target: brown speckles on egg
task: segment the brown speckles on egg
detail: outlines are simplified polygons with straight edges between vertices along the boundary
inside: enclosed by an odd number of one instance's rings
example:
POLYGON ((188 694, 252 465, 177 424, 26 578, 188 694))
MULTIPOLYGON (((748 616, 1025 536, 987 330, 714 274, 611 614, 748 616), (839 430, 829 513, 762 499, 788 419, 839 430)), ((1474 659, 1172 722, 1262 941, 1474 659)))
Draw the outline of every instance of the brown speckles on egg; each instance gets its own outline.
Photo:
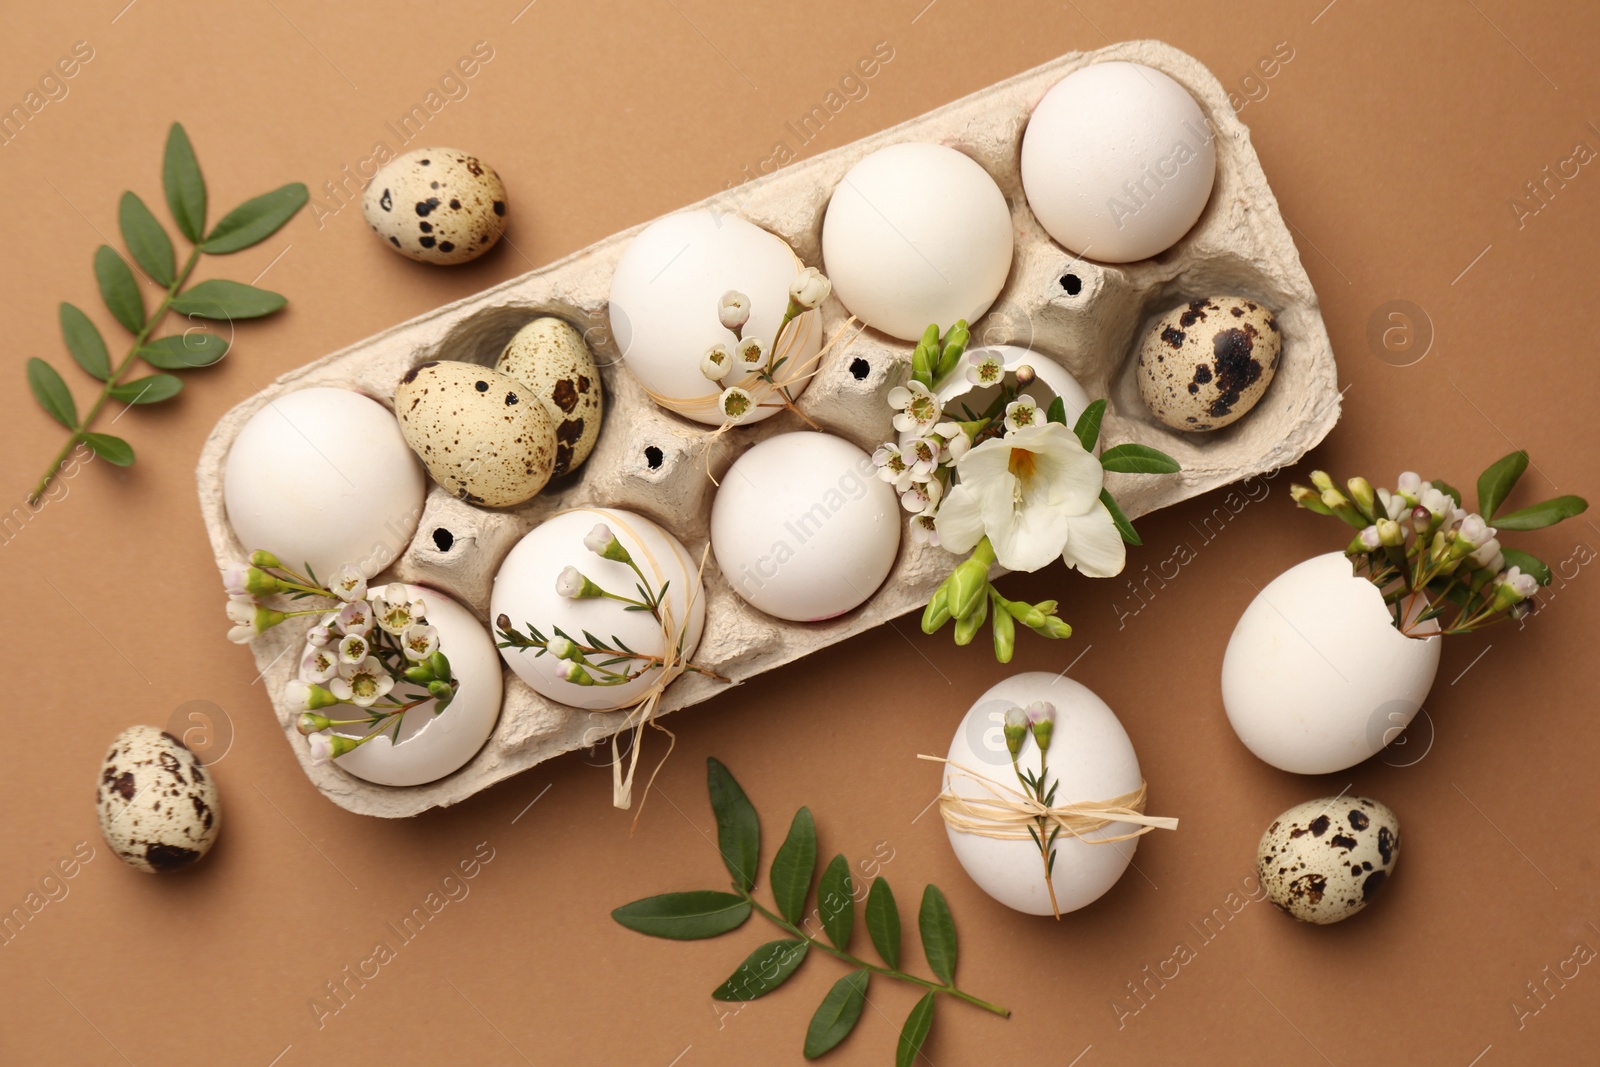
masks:
POLYGON ((1282 910, 1301 921, 1316 923, 1336 922, 1362 909, 1388 878, 1398 857, 1399 829, 1393 811, 1368 798, 1332 797, 1306 802, 1283 813, 1265 832, 1258 847, 1257 871, 1269 899, 1282 910))
POLYGON ((165 873, 194 865, 213 844, 219 827, 217 791, 194 754, 176 738, 151 726, 134 726, 121 733, 109 749, 103 765, 96 803, 102 833, 111 849, 127 864, 148 873, 165 873))
POLYGON ((467 262, 491 248, 500 238, 507 215, 505 189, 495 171, 466 153, 436 149, 417 150, 394 158, 378 172, 363 198, 363 213, 369 225, 393 247, 413 259, 443 265, 467 262))
POLYGON ((509 342, 496 363, 497 369, 523 383, 540 401, 556 425, 557 448, 554 473, 559 476, 581 464, 591 452, 600 428, 603 405, 599 376, 590 351, 578 331, 568 323, 553 317, 541 317, 525 325, 509 342))
POLYGON ((557 449, 553 421, 542 405, 521 402, 522 383, 476 364, 444 361, 425 365, 396 389, 395 404, 402 434, 440 486, 462 500, 482 506, 507 507, 527 501, 544 487, 554 471, 557 449))
POLYGON ((1269 311, 1254 302, 1235 297, 1218 296, 1173 307, 1152 325, 1140 348, 1134 371, 1142 398, 1159 421, 1175 429, 1199 432, 1222 428, 1242 417, 1260 400, 1275 373, 1281 354, 1280 338, 1269 311))

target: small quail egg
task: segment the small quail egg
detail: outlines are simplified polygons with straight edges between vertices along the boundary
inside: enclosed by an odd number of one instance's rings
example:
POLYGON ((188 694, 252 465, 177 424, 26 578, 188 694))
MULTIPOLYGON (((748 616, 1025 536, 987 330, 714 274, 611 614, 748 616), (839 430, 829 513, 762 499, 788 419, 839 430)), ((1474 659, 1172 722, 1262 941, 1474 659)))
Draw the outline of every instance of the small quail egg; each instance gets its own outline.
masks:
POLYGON ((1235 296, 1220 296, 1193 301, 1170 310, 1151 326, 1138 353, 1137 376, 1141 397, 1161 422, 1177 430, 1204 431, 1219 429, 1241 418, 1262 398, 1275 373, 1281 352, 1281 335, 1273 314, 1253 300, 1235 296))
POLYGON ((506 223, 507 201, 504 187, 495 170, 470 154, 453 148, 422 148, 398 156, 380 169, 373 177, 362 197, 363 218, 393 249, 413 259, 439 265, 466 263, 488 251, 499 239, 506 223))
POLYGON ((506 507, 524 502, 539 492, 551 477, 556 453, 554 424, 543 406, 520 381, 478 364, 437 361, 420 364, 405 375, 396 390, 395 407, 403 437, 421 459, 436 483, 466 502, 492 507, 506 507))
POLYGON ((515 334, 496 362, 496 369, 526 385, 544 405, 555 424, 556 450, 554 477, 564 474, 585 462, 598 436, 602 415, 602 385, 591 352, 578 330, 561 319, 545 316, 528 323, 515 334))
POLYGON ((214 845, 220 826, 217 788, 198 757, 177 739, 153 726, 139 725, 124 730, 113 740, 102 765, 97 794, 97 808, 101 832, 114 853, 127 864, 146 873, 165 873, 184 869, 196 863, 214 845))
POLYGON ((1288 809, 1273 822, 1259 841, 1257 864, 1259 879, 1270 900, 1283 912, 1302 922, 1327 924, 1343 920, 1363 909, 1388 878, 1398 858, 1400 840, 1398 820, 1388 807, 1372 799, 1345 796, 1315 799, 1288 809))

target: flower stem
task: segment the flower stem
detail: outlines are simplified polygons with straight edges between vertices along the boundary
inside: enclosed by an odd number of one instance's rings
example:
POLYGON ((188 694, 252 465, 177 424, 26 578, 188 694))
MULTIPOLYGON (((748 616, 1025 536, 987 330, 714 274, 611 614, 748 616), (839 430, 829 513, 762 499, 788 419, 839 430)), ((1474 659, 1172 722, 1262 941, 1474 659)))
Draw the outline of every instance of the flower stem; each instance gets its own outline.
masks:
POLYGON ((201 250, 196 246, 161 301, 139 330, 128 353, 105 382, 99 396, 46 470, 28 498, 29 506, 36 505, 59 472, 61 465, 79 442, 83 440, 88 428, 103 408, 115 387, 137 357, 140 349, 156 326, 165 316, 173 299, 178 295, 199 261, 201 250))
POLYGON ((872 964, 813 937, 756 901, 748 891, 740 890, 741 894, 752 907, 770 921, 803 941, 809 945, 863 970, 904 981, 934 992, 943 993, 1003 1017, 1009 1017, 1010 1010, 964 992, 953 985, 943 985, 894 969, 872 964))

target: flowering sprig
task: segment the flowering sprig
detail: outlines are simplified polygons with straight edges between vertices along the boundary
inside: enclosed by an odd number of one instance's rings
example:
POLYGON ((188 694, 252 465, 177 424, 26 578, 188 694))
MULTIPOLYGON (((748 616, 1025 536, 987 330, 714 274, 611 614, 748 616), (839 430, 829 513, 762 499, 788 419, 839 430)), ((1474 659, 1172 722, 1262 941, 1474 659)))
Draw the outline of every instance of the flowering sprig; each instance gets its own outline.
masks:
POLYGON ((733 334, 734 345, 717 342, 702 355, 701 372, 708 380, 720 383, 731 376, 741 382, 752 376, 766 387, 759 398, 742 385, 729 385, 718 398, 718 409, 729 424, 738 424, 759 407, 780 407, 793 411, 815 429, 815 423, 797 408, 787 383, 780 383, 775 377, 789 356, 779 353, 779 344, 785 328, 797 317, 820 306, 831 291, 831 282, 814 267, 806 267, 799 273, 790 288, 788 305, 770 344, 742 334, 751 314, 751 300, 746 294, 732 290, 723 295, 718 304, 718 321, 733 334))
POLYGON ((1358 531, 1345 550, 1355 569, 1380 589, 1401 633, 1415 637, 1469 633, 1507 617, 1520 618, 1535 610, 1537 588, 1552 581, 1551 569, 1537 557, 1499 543, 1501 532, 1543 529, 1586 511, 1586 500, 1569 494, 1506 513, 1499 510, 1530 463, 1526 452, 1518 450, 1493 463, 1477 480, 1478 512, 1465 511, 1460 491, 1440 480, 1424 481, 1415 471, 1402 472, 1393 491, 1374 487, 1364 478, 1350 478, 1342 491, 1324 471, 1311 472, 1312 486, 1292 485, 1290 494, 1300 508, 1337 517, 1358 531), (1428 605, 1418 614, 1409 610, 1418 595, 1425 596, 1428 605), (1452 605, 1456 610, 1451 620, 1430 627, 1422 624, 1442 618, 1452 605))
MULTIPOLYGON (((1053 807, 1059 780, 1048 782, 1047 760, 1057 711, 1051 703, 1041 701, 1030 704, 1026 709, 1014 706, 1006 711, 1002 729, 1014 772, 1028 797, 1046 809, 1053 807), (1030 731, 1040 752, 1039 769, 1037 773, 1019 766, 1019 754, 1030 731)), ((1053 868, 1056 857, 1055 844, 1063 826, 1046 815, 1035 815, 1029 826, 1029 833, 1041 854, 1045 880, 1054 915, 1059 921, 1061 917, 1053 886, 1053 868)))
MULTIPOLYGON (((552 626, 549 637, 533 623, 524 623, 525 630, 518 630, 504 612, 495 619, 499 638, 497 647, 534 651, 535 658, 548 654, 561 661, 557 674, 565 681, 580 686, 612 686, 626 684, 665 665, 665 657, 636 652, 614 633, 607 641, 584 629, 579 640, 559 626, 552 626)), ((557 576, 556 593, 566 599, 611 599, 622 603, 626 611, 646 611, 664 625, 663 607, 670 580, 657 590, 607 524, 599 523, 584 539, 584 546, 598 557, 627 565, 635 574, 637 598, 609 591, 569 564, 557 576)), ((729 679, 690 662, 683 668, 724 682, 729 679)), ((681 660, 687 622, 678 629, 675 660, 681 660)))
POLYGON ((1123 569, 1126 545, 1142 542, 1104 484, 1104 472, 1159 474, 1179 471, 1178 462, 1154 448, 1129 442, 1095 455, 1107 401, 1096 400, 1068 427, 1064 400, 1057 396, 1045 408, 1026 390, 1037 376, 1027 364, 1008 374, 1001 356, 992 349, 965 351, 970 337, 966 322, 960 320, 944 334, 930 324, 912 354, 910 380, 887 394, 896 429, 910 438, 883 444, 874 455, 879 477, 894 487, 911 519, 912 540, 970 554, 932 595, 921 620, 924 632, 932 634, 953 618, 956 644, 969 644, 986 621, 991 621, 997 660, 1011 661, 1017 623, 1051 639, 1071 636, 1071 627, 1056 614, 1057 601, 1015 602, 1000 595, 987 578, 991 566, 1034 572, 1057 558, 1090 577, 1111 577, 1123 569), (995 389, 984 411, 947 412, 937 399, 943 383, 960 370, 974 387, 995 389))
POLYGON ((389 734, 397 744, 405 712, 432 701, 435 716, 445 710, 459 689, 434 627, 426 622, 424 601, 410 596, 402 584, 369 591, 365 576, 351 563, 341 567, 327 586, 321 584, 308 564, 304 575, 289 569, 269 552, 257 550, 244 562, 233 562, 223 569, 223 582, 230 596, 226 611, 234 625, 229 638, 241 644, 293 617, 318 616, 318 623, 308 631, 297 675, 284 689, 285 701, 301 713, 295 725, 308 739, 314 764, 342 756, 377 736, 389 734), (286 612, 261 604, 255 597, 282 594, 297 600, 320 597, 331 604, 286 612), (360 710, 360 718, 332 719, 318 712, 341 704, 360 710), (358 739, 326 732, 334 726, 368 725, 370 731, 358 739))

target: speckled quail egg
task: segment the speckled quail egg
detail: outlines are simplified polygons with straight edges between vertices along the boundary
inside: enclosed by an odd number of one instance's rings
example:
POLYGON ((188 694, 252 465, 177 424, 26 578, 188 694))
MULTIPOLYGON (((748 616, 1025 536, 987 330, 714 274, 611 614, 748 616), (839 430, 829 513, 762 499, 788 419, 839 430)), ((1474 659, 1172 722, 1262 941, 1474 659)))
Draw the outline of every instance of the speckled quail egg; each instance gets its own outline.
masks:
POLYGON ((1257 864, 1260 883, 1274 905, 1297 920, 1319 924, 1338 922, 1362 910, 1385 883, 1398 859, 1400 840, 1398 819, 1387 806, 1367 798, 1340 796, 1313 800, 1288 809, 1271 824, 1259 842, 1257 864))
POLYGON ((396 389, 395 407, 402 434, 439 486, 468 503, 504 508, 524 502, 539 492, 551 477, 556 453, 555 429, 549 414, 523 383, 479 364, 435 360, 409 370, 396 389))
POLYGON ((1255 301, 1235 296, 1219 296, 1179 305, 1160 317, 1147 332, 1137 356, 1137 379, 1142 398, 1162 424, 1182 431, 1211 431, 1227 426, 1248 413, 1264 394, 1277 369, 1281 352, 1281 334, 1273 314, 1255 301))
POLYGON ((365 220, 393 249, 413 259, 442 266, 468 262, 489 250, 499 239, 506 223, 507 204, 505 188, 495 170, 466 151, 438 147, 414 150, 394 158, 376 173, 363 194, 362 209, 365 220))
POLYGON ((104 758, 97 791, 97 808, 101 832, 114 853, 128 865, 148 873, 165 873, 184 869, 196 863, 214 844, 221 824, 216 785, 198 757, 177 738, 153 726, 141 725, 127 728, 114 739, 104 758))
POLYGON ((566 321, 548 316, 533 320, 516 333, 498 358, 495 369, 525 384, 544 405, 555 424, 556 446, 554 476, 561 476, 584 462, 597 440, 602 417, 602 385, 591 352, 580 333, 566 321))

